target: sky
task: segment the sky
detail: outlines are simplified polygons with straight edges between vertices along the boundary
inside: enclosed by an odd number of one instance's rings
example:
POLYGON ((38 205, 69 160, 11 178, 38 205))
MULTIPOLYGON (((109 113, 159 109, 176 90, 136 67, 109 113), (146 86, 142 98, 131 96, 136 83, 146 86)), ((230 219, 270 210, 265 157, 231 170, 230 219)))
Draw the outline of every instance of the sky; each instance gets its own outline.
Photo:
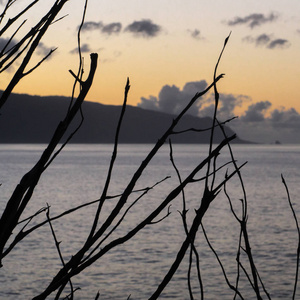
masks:
MULTIPOLYGON (((131 87, 128 101, 129 105, 176 114, 195 93, 202 90, 213 81, 214 68, 225 39, 231 33, 229 40, 218 69, 218 74, 224 73, 225 77, 219 82, 220 104, 217 118, 222 121, 238 116, 228 124, 243 139, 263 143, 273 143, 277 140, 283 143, 300 143, 300 13, 300 0, 242 0, 184 0, 128 0, 89 0, 85 23, 81 33, 81 48, 84 59, 85 74, 88 74, 90 53, 95 52, 99 53, 99 64, 93 85, 86 100, 107 104, 118 105, 122 104, 126 78, 130 78, 131 87)), ((68 70, 71 69, 76 73, 78 67, 77 30, 80 23, 84 5, 84 0, 69 0, 59 16, 68 15, 51 26, 36 54, 35 61, 39 61, 49 50, 58 47, 54 54, 34 72, 20 82, 13 92, 37 95, 71 95, 73 79, 68 70)), ((199 100, 188 113, 199 116, 212 116, 214 96, 210 93, 199 100)), ((19 34, 20 36, 48 10, 52 1, 42 0, 27 15, 28 21, 19 34)), ((1 89, 5 88, 10 77, 13 73, 13 69, 1 75, 1 89)), ((17 1, 8 13, 7 17, 14 15, 26 1, 17 1)), ((2 36, 0 40, 1 47, 8 36, 2 36)))

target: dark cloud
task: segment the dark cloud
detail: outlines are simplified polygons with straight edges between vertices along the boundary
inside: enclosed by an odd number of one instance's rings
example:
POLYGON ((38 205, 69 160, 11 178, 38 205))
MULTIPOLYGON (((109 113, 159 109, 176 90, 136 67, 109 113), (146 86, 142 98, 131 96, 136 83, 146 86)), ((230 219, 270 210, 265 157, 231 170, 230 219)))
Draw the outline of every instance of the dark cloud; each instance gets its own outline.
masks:
POLYGON ((201 34, 200 30, 197 29, 191 30, 188 29, 187 31, 188 31, 192 38, 199 40, 202 40, 203 38, 201 34))
POLYGON ((116 34, 120 33, 120 32, 122 28, 122 24, 119 22, 113 22, 108 24, 104 24, 104 23, 100 21, 98 22, 86 22, 82 27, 82 31, 89 31, 98 30, 103 33, 109 35, 116 34))
POLYGON ((275 128, 292 128, 298 131, 300 127, 300 115, 294 108, 286 109, 282 107, 282 108, 273 110, 269 118, 275 128))
MULTIPOLYGON (((162 111, 167 113, 174 114, 178 114, 187 104, 196 93, 204 90, 207 86, 206 80, 201 80, 203 81, 187 82, 181 91, 176 85, 164 85, 159 93, 158 97, 150 96, 147 98, 142 97, 140 102, 137 106, 147 109, 162 111)), ((197 100, 199 101, 190 109, 188 113, 194 115, 198 115, 199 108, 201 105, 201 100, 197 100)))
POLYGON ((244 37, 243 40, 244 41, 250 43, 255 43, 257 47, 258 46, 264 46, 268 45, 268 44, 271 40, 271 35, 265 34, 265 33, 256 37, 248 36, 244 37))
MULTIPOLYGON (((142 97, 138 106, 147 109, 161 111, 173 114, 178 114, 187 104, 196 93, 202 91, 207 87, 207 83, 204 79, 203 81, 187 82, 181 91, 176 85, 167 85, 163 86, 159 93, 159 97, 150 96, 147 98, 142 97)), ((235 116, 234 109, 242 105, 242 103, 249 101, 249 97, 243 95, 221 94, 217 117, 221 121, 227 120, 235 116)), ((213 117, 215 107, 214 102, 215 104, 214 94, 205 95, 198 100, 190 109, 188 113, 195 116, 204 117, 213 117)))
POLYGON ((272 36, 264 33, 256 37, 248 36, 244 37, 243 40, 244 41, 249 43, 253 43, 257 46, 263 46, 269 49, 282 48, 287 48, 290 46, 290 42, 288 40, 279 38, 273 39, 272 36))
POLYGON ((152 21, 148 19, 146 19, 139 21, 135 21, 127 26, 125 29, 125 31, 133 33, 135 36, 150 37, 154 37, 158 35, 161 31, 161 26, 158 25, 153 23, 152 21))
MULTIPOLYGON (((245 140, 262 143, 273 143, 278 140, 284 143, 300 143, 300 137, 299 133, 300 123, 300 115, 294 108, 286 109, 284 107, 273 109, 270 101, 262 101, 248 105, 248 108, 238 117, 227 124, 237 133, 239 137, 245 140)), ((159 93, 159 97, 150 96, 147 98, 142 97, 138 106, 147 109, 166 112, 173 114, 178 114, 194 95, 197 92, 204 90, 207 86, 206 80, 186 83, 182 90, 174 85, 167 85, 163 86, 159 93)), ((220 94, 219 104, 217 114, 218 121, 226 121, 237 115, 235 109, 252 101, 250 97, 243 95, 220 94)), ((214 95, 211 93, 200 98, 188 112, 191 115, 202 117, 212 117, 214 113, 215 105, 214 95)))
POLYGON ((5 52, 6 51, 10 49, 16 45, 18 43, 14 40, 11 40, 10 43, 8 38, 0 38, 0 51, 5 48, 5 52), (6 44, 9 42, 9 45, 6 44))
POLYGON ((103 27, 103 23, 101 21, 99 22, 85 22, 83 25, 81 30, 84 31, 89 31, 101 29, 103 27))
POLYGON ((272 41, 268 44, 268 48, 270 49, 279 48, 288 48, 290 45, 289 41, 285 39, 276 39, 272 41))
POLYGON ((245 24, 246 25, 253 29, 254 27, 261 26, 262 24, 275 21, 278 17, 276 14, 272 13, 271 13, 267 16, 263 14, 258 13, 254 13, 244 17, 236 17, 232 20, 231 20, 226 23, 230 26, 233 26, 245 24))
POLYGON ((264 116, 267 110, 271 107, 271 103, 268 101, 262 101, 257 103, 256 103, 249 106, 244 115, 240 117, 241 120, 247 122, 259 122, 264 121, 265 117, 264 116))
POLYGON ((268 35, 266 34, 262 34, 258 36, 255 41, 256 45, 264 45, 269 43, 271 39, 272 38, 268 35))
MULTIPOLYGON (((90 47, 89 45, 85 43, 86 44, 81 45, 81 49, 80 49, 82 53, 88 53, 92 52, 90 47)), ((69 52, 72 54, 77 54, 78 52, 78 48, 76 48, 72 50, 69 52)))
POLYGON ((157 97, 153 96, 150 95, 148 98, 143 97, 142 96, 140 100, 141 102, 137 104, 137 106, 142 108, 152 110, 159 111, 159 102, 157 97))
MULTIPOLYGON (((225 121, 235 116, 234 112, 235 108, 241 106, 243 102, 249 101, 249 97, 242 95, 237 95, 237 96, 230 94, 220 94, 219 104, 218 108, 217 115, 218 120, 223 121, 225 121)), ((199 111, 198 114, 199 117, 207 117, 205 116, 213 117, 214 112, 215 108, 215 102, 214 95, 211 95, 205 102, 206 105, 203 105, 199 111)))
POLYGON ((115 23, 111 23, 103 26, 101 30, 104 34, 105 33, 109 35, 113 34, 117 34, 120 33, 120 32, 122 28, 122 24, 119 22, 113 22, 115 23))
MULTIPOLYGON (((135 36, 148 37, 154 37, 158 35, 161 31, 161 26, 154 24, 151 20, 147 19, 139 21, 135 21, 128 25, 124 30, 126 32, 130 32, 134 34, 135 36)), ((114 22, 106 24, 105 25, 102 21, 96 22, 90 21, 92 22, 86 22, 82 27, 82 31, 92 31, 97 30, 104 34, 108 35, 119 34, 122 30, 123 25, 119 22, 114 22)))
MULTIPOLYGON (((9 41, 9 39, 4 38, 0 38, 0 51, 6 47, 5 52, 13 47, 18 43, 16 40, 12 39, 10 42, 9 41), (9 44, 7 46, 8 41, 9 42, 9 44)), ((49 52, 54 48, 48 47, 43 43, 41 41, 37 47, 36 52, 37 55, 45 56, 49 54, 49 52)))
POLYGON ((283 107, 279 109, 275 109, 271 110, 271 105, 269 101, 264 101, 249 106, 249 107, 245 114, 238 119, 229 124, 233 130, 237 132, 239 136, 247 140, 262 143, 273 143, 278 140, 284 143, 300 143, 300 137, 299 133, 300 123, 300 115, 294 108, 286 109, 283 107))

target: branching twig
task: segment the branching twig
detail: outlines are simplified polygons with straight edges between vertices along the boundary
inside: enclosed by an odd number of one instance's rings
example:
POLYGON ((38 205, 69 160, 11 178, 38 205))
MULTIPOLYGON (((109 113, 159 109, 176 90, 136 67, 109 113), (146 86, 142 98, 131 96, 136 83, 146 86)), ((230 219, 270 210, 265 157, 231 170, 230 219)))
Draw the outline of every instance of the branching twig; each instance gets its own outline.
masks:
MULTIPOLYGON (((203 286, 200 269, 200 261, 198 253, 196 248, 193 242, 191 244, 190 258, 189 262, 188 275, 188 286, 190 297, 191 300, 193 299, 193 294, 191 284, 191 276, 192 262, 192 258, 193 252, 196 257, 197 275, 200 288, 201 299, 204 299, 204 291, 203 286)), ((186 217, 187 212, 185 194, 184 189, 182 189, 182 192, 183 206, 181 214, 183 225, 186 235, 188 234, 188 227, 186 217)), ((173 156, 173 150, 171 140, 169 140, 170 152, 170 160, 175 170, 178 177, 179 183, 182 184, 182 181, 180 173, 175 163, 173 156)), ((194 179, 191 181, 195 182, 198 181, 194 179)))
POLYGON ((290 208, 293 214, 293 215, 296 225, 298 236, 298 240, 297 255, 296 268, 295 277, 293 294, 293 298, 292 299, 294 300, 296 295, 298 279, 299 268, 300 254, 300 231, 297 217, 291 201, 290 196, 289 190, 285 180, 282 174, 281 175, 282 181, 285 187, 287 195, 290 208))
POLYGON ((201 223, 202 230, 208 245, 216 257, 221 268, 226 282, 230 289, 232 289, 236 294, 240 296, 241 299, 245 299, 244 298, 241 294, 238 289, 231 284, 227 276, 225 269, 219 256, 214 248, 210 242, 205 229, 203 223, 201 223))
MULTIPOLYGON (((68 113, 64 120, 60 122, 47 147, 36 164, 28 173, 24 175, 22 179, 16 188, 8 202, 6 207, 0 220, 0 226, 2 229, 0 233, 0 254, 2 259, 4 247, 13 230, 17 224, 22 213, 30 200, 32 195, 41 175, 44 171, 48 161, 56 147, 61 140, 72 121, 79 110, 92 84, 97 65, 98 54, 91 54, 91 66, 89 75, 85 82, 81 91, 72 108, 68 113)), ((1 259, 0 264, 1 266, 1 259)))
MULTIPOLYGON (((212 129, 212 127, 208 127, 210 128, 199 129, 195 128, 190 128, 183 130, 177 131, 173 131, 173 135, 186 133, 187 132, 197 132, 201 133, 199 132, 211 131, 212 129)), ((225 121, 220 123, 220 124, 224 125, 229 122, 237 118, 238 117, 233 117, 225 121)), ((220 125, 215 125, 215 127, 217 127, 220 125)))
MULTIPOLYGON (((50 207, 47 202, 47 209, 46 214, 47 218, 51 231, 53 238, 55 242, 55 246, 59 255, 59 257, 63 266, 65 266, 65 262, 64 261, 63 256, 60 249, 60 243, 62 242, 58 242, 53 226, 50 219, 50 207)), ((70 278, 70 280, 69 281, 71 289, 71 295, 75 294, 74 293, 73 285, 70 278)), ((58 300, 58 296, 61 294, 59 292, 56 297, 58 300)))

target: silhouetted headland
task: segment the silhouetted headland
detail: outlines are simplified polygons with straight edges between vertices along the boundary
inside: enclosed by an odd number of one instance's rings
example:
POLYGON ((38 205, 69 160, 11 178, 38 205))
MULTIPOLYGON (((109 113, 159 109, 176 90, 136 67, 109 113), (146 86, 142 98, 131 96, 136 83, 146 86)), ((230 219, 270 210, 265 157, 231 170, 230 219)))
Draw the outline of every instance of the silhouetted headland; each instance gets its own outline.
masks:
MULTIPOLYGON (((0 113, 0 128, 1 132, 0 139, 0 143, 48 143, 59 122, 63 119, 70 103, 70 98, 59 96, 49 96, 45 97, 22 94, 12 94, 0 113)), ((83 103, 82 108, 84 119, 83 125, 70 141, 72 143, 113 143, 118 119, 120 115, 121 106, 105 105, 98 103, 87 101, 83 103)), ((163 130, 167 129, 175 116, 165 113, 153 111, 131 106, 127 106, 119 141, 121 143, 154 143, 161 135, 163 130)), ((209 143, 210 131, 205 131, 200 133, 192 132, 172 136, 172 141, 176 143, 209 143)), ((202 118, 186 115, 176 130, 178 131, 190 128, 203 129, 210 128, 212 121, 210 117, 202 118)), ((218 127, 215 134, 215 142, 220 142, 225 137, 218 127)), ((77 127, 80 121, 79 115, 74 121, 72 129, 69 133, 77 127)), ((235 133, 227 126, 225 126, 226 133, 230 136, 235 133)), ((237 137, 234 141, 236 143, 249 143, 237 137)))

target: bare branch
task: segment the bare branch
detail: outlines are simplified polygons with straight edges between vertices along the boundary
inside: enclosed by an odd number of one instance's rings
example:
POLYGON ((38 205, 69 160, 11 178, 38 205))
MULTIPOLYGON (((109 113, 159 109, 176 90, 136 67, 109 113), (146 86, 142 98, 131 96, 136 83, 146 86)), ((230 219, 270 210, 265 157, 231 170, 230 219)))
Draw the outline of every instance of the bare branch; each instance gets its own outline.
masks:
MULTIPOLYGON (((2 30, 0 30, 0 36, 2 36, 5 31, 18 19, 27 11, 39 1, 40 0, 34 0, 23 10, 17 15, 14 17, 8 20, 8 21, 5 26, 4 26, 2 30)), ((4 10, 0 16, 0 23, 1 23, 5 15, 8 8, 16 2, 16 0, 8 0, 7 4, 4 10)))
POLYGON ((27 76, 28 75, 40 66, 47 58, 51 56, 53 52, 57 50, 57 48, 50 50, 50 52, 32 68, 28 71, 24 73, 23 72, 23 76, 27 76))
POLYGON ((282 181, 285 187, 289 204, 291 210, 293 214, 293 217, 295 221, 298 234, 298 238, 297 257, 296 268, 295 277, 293 294, 293 298, 292 299, 294 300, 296 295, 298 279, 299 268, 300 254, 300 230, 297 217, 291 201, 290 196, 289 190, 285 180, 282 174, 281 175, 282 181))
POLYGON ((243 297, 237 288, 233 286, 230 282, 228 278, 224 267, 221 260, 218 255, 216 251, 210 242, 205 230, 203 223, 201 223, 202 230, 206 240, 211 250, 214 254, 215 255, 220 266, 226 282, 230 289, 232 289, 236 294, 240 296, 241 299, 245 299, 243 297))

